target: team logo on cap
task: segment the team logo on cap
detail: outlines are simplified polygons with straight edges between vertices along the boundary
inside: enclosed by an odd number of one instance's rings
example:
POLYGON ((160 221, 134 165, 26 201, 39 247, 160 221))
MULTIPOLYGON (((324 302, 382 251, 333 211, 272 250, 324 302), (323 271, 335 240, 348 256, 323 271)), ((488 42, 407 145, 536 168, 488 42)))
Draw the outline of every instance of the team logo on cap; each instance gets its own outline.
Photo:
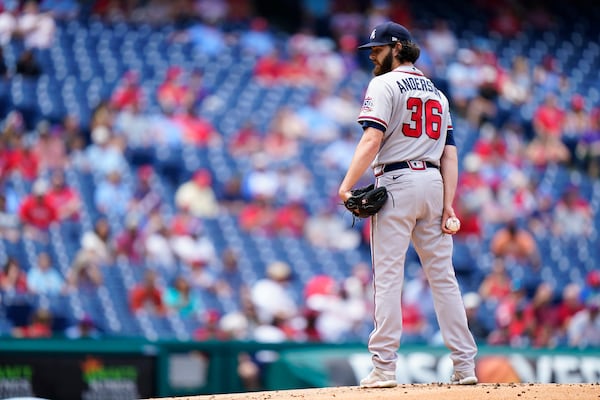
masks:
POLYGON ((370 40, 374 40, 376 35, 376 29, 373 29, 373 30, 370 36, 370 40))

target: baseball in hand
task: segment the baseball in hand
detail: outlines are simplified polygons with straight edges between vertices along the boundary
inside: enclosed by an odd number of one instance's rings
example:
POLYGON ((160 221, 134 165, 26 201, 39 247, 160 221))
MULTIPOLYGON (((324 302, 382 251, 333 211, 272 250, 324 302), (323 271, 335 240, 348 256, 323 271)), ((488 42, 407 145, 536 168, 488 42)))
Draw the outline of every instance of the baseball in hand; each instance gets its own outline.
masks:
POLYGON ((446 220, 445 227, 448 229, 453 232, 457 232, 460 228, 460 221, 458 218, 454 217, 450 217, 446 220))

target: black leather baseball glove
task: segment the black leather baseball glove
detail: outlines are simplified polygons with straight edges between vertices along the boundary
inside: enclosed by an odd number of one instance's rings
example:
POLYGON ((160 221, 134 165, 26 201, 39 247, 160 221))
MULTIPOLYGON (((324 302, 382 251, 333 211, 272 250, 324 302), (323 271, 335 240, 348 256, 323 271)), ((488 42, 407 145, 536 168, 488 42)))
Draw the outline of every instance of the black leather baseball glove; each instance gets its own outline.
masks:
POLYGON ((367 218, 377 213, 384 205, 388 197, 387 189, 383 186, 375 188, 373 183, 371 185, 351 191, 352 196, 345 201, 344 205, 355 217, 362 218, 367 218))

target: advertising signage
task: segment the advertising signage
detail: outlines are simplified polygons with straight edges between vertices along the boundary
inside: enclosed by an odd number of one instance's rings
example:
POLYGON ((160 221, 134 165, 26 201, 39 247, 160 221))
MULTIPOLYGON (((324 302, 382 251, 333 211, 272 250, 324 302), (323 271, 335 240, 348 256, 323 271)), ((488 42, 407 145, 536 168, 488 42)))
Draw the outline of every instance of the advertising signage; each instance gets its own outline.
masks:
POLYGON ((23 397, 37 397, 56 400, 132 400, 151 397, 157 392, 154 386, 156 373, 155 358, 150 356, 121 354, 117 355, 101 354, 54 355, 49 353, 33 354, 5 354, 0 354, 0 398, 23 397))

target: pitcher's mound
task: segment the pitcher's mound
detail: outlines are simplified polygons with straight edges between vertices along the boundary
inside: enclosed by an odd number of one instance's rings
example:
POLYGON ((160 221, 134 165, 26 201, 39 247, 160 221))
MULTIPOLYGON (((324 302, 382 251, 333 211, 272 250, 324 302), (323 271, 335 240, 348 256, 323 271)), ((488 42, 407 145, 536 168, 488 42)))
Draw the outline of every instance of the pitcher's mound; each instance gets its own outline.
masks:
POLYGON ((459 386, 439 383, 441 384, 400 384, 397 388, 385 389, 362 389, 358 387, 343 387, 308 389, 271 391, 228 394, 193 396, 175 398, 169 400, 314 400, 428 400, 432 399, 437 400, 552 400, 600 400, 600 383, 590 384, 541 384, 529 383, 507 384, 480 384, 472 386, 459 386))

